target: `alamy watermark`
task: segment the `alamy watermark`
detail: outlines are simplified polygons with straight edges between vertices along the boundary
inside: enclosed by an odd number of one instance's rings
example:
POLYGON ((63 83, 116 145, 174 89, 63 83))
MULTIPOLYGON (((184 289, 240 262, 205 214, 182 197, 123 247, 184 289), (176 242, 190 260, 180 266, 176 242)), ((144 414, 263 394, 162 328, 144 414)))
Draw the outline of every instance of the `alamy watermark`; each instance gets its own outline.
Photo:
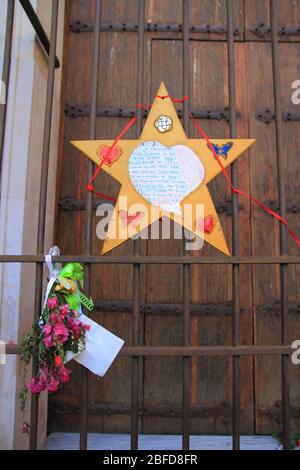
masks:
POLYGON ((174 229, 171 236, 171 221, 169 217, 161 217, 162 213, 160 208, 152 205, 150 209, 145 204, 139 203, 128 205, 128 201, 126 196, 120 196, 118 200, 118 208, 114 214, 115 207, 109 203, 98 205, 96 212, 96 216, 101 218, 96 227, 96 234, 98 239, 103 239, 108 238, 112 240, 118 239, 125 240, 129 238, 154 239, 168 239, 172 238, 179 239, 185 238, 185 250, 201 250, 204 244, 204 240, 202 236, 205 232, 204 204, 182 204, 182 210, 181 214, 174 214, 174 229), (196 230, 199 236, 195 235, 196 230))
POLYGON ((294 365, 299 365, 300 363, 300 340, 294 340, 292 344, 291 345, 292 349, 295 349, 291 356, 291 360, 294 365))
POLYGON ((291 85, 291 88, 296 91, 293 91, 291 96, 291 100, 293 104, 298 105, 300 104, 300 80, 294 80, 291 85))

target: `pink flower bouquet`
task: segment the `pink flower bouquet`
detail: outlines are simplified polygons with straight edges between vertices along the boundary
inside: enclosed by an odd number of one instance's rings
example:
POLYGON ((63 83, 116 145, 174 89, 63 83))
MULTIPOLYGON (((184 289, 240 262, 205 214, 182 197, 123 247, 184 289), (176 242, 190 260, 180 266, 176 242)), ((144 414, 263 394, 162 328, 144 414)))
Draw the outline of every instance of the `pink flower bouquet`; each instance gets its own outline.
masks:
MULTIPOLYGON (((52 393, 57 391, 62 384, 69 381, 71 372, 64 364, 67 352, 71 352, 76 354, 85 350, 85 339, 86 331, 90 329, 89 325, 80 320, 80 308, 79 293, 76 281, 80 281, 80 278, 66 280, 58 277, 52 286, 40 317, 33 325, 32 329, 26 336, 23 345, 22 357, 25 367, 29 365, 31 358, 35 358, 38 365, 38 370, 36 375, 24 387, 20 394, 21 409, 24 410, 28 391, 34 394, 38 394, 44 391, 52 393)), ((82 273, 82 268, 79 264, 77 271, 82 273)))

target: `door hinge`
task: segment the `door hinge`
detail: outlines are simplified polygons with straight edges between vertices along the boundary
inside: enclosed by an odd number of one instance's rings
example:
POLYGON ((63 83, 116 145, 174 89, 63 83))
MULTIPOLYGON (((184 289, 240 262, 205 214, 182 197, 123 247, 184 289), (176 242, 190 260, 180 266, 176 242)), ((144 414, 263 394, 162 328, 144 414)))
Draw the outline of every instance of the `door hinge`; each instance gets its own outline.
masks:
MULTIPOLYGON (((191 113, 194 118, 209 119, 222 121, 229 122, 230 118, 229 110, 228 106, 220 109, 211 109, 207 108, 199 109, 201 108, 192 109, 191 113)), ((97 107, 97 116, 102 117, 123 117, 128 118, 133 117, 136 113, 136 108, 120 107, 97 107)), ((88 105, 80 105, 66 104, 64 111, 66 116, 74 118, 81 117, 86 117, 90 115, 91 107, 88 105)), ((150 112, 148 110, 143 110, 143 117, 146 118, 150 112)), ((180 108, 177 111, 179 118, 182 118, 183 112, 180 108)), ((236 117, 240 119, 241 115, 240 112, 236 112, 236 117)))
MULTIPOLYGON (((215 204, 215 206, 217 213, 221 214, 225 214, 227 216, 231 216, 232 214, 232 200, 230 199, 226 199, 220 203, 215 204)), ((244 210, 244 206, 243 205, 239 203, 238 206, 238 210, 240 211, 244 210)))
MULTIPOLYGON (((191 417, 215 418, 220 417, 225 417, 230 423, 230 420, 232 409, 230 402, 225 401, 219 405, 205 406, 201 405, 197 406, 191 406, 189 411, 191 417)), ((130 415, 132 411, 131 406, 125 403, 102 403, 90 401, 88 405, 88 409, 89 413, 95 416, 100 415, 130 415)), ((141 416, 172 417, 174 418, 182 416, 182 406, 165 404, 158 405, 140 404, 138 414, 141 416)), ((52 416, 61 416, 65 414, 79 414, 80 410, 79 406, 69 401, 65 403, 50 403, 49 407, 49 411, 52 416)), ((243 407, 240 411, 244 412, 243 407)))
MULTIPOLYGON (((256 25, 255 25, 251 28, 251 32, 255 34, 257 36, 261 38, 265 38, 265 36, 269 35, 271 31, 271 29, 270 25, 268 25, 262 22, 256 25)), ((283 26, 279 28, 278 29, 278 34, 281 36, 289 36, 300 35, 300 26, 283 26)))
MULTIPOLYGON (((144 26, 146 32, 181 33, 182 31, 182 24, 176 23, 155 23, 147 22, 144 26)), ((111 23, 105 22, 101 24, 100 31, 105 32, 138 32, 138 24, 129 22, 127 23, 111 23)), ((222 35, 227 33, 226 27, 219 25, 204 24, 200 25, 190 25, 190 33, 205 33, 222 35)), ((83 22, 79 20, 74 20, 69 23, 69 28, 72 33, 79 33, 90 32, 94 30, 94 22, 83 22)), ((241 32, 238 27, 234 27, 234 34, 237 35, 241 32)))
MULTIPOLYGON (((191 304, 190 309, 191 315, 218 316, 228 316, 232 315, 233 306, 231 302, 226 303, 214 304, 191 304)), ((161 303, 144 303, 140 305, 140 313, 155 315, 183 315, 183 304, 161 303)), ((133 313, 133 302, 120 300, 102 300, 96 299, 94 301, 95 307, 95 311, 110 312, 118 312, 133 313)), ((245 312, 241 307, 240 313, 241 315, 245 312)))
MULTIPOLYGON (((265 314, 268 313, 269 315, 276 316, 280 316, 281 314, 281 305, 280 301, 273 301, 275 302, 265 304, 257 305, 255 309, 257 313, 265 314)), ((300 303, 298 302, 288 302, 288 312, 291 313, 300 313, 300 303)))
MULTIPOLYGON (((60 210, 69 212, 74 211, 82 211, 86 209, 86 203, 85 199, 79 199, 69 197, 65 198, 61 198, 58 203, 58 206, 60 210)), ((217 213, 221 214, 225 214, 227 216, 232 216, 232 202, 230 199, 226 199, 223 201, 215 205, 217 213)), ((107 199, 101 198, 94 198, 93 201, 93 210, 96 210, 99 205, 108 203, 107 199)), ((239 211, 244 210, 244 206, 240 203, 238 207, 239 211)), ((113 201, 109 201, 109 204, 115 205, 113 201)))
MULTIPOLYGON (((294 203, 288 203, 287 201, 286 208, 286 212, 289 213, 299 213, 300 211, 300 205, 293 202, 294 203)), ((279 212, 279 201, 269 200, 265 202, 265 205, 275 212, 279 212)))
MULTIPOLYGON (((260 111, 258 111, 255 115, 256 119, 260 121, 264 122, 267 124, 271 122, 275 119, 275 112, 269 109, 264 109, 260 111)), ((282 116, 283 121, 300 121, 300 112, 284 112, 283 111, 282 116)))

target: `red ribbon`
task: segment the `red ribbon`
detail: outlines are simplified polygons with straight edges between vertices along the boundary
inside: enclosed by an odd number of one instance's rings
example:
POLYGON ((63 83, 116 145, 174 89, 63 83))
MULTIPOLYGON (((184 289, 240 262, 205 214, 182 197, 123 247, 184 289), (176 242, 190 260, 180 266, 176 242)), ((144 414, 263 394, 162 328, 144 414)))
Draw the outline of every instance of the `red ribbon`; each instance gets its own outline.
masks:
POLYGON ((203 130, 200 125, 190 113, 189 115, 197 129, 204 138, 218 163, 222 170, 224 176, 230 186, 233 193, 239 194, 245 197, 249 200, 252 201, 262 209, 274 217, 286 226, 287 229, 297 245, 300 246, 300 241, 290 227, 287 221, 282 217, 266 206, 257 199, 249 195, 243 191, 238 188, 235 188, 223 165, 210 140, 203 130))
MULTIPOLYGON (((284 224, 293 239, 298 246, 300 246, 300 241, 290 227, 287 221, 281 216, 266 206, 257 199, 249 195, 240 189, 234 187, 234 186, 210 140, 200 125, 190 112, 189 116, 198 131, 206 141, 208 146, 212 152, 219 165, 226 180, 230 187, 232 192, 243 196, 257 205, 263 210, 284 224)), ((103 198, 116 202, 116 199, 95 191, 93 183, 103 165, 110 155, 113 149, 122 137, 134 123, 138 119, 135 115, 126 125, 114 141, 107 154, 102 160, 95 170, 93 175, 86 187, 86 189, 103 198)), ((189 96, 184 96, 179 99, 172 98, 170 95, 156 95, 156 98, 164 99, 169 98, 176 103, 181 103, 189 99, 189 96)), ((152 104, 145 106, 141 103, 137 103, 136 107, 146 110, 151 109, 152 104)))

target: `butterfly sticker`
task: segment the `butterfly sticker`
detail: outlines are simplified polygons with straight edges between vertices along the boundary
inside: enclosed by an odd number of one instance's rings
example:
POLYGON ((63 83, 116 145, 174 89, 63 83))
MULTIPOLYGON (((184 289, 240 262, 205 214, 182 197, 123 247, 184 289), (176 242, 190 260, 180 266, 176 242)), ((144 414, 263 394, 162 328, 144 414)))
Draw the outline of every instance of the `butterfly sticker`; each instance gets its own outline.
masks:
MULTIPOLYGON (((232 148, 233 144, 233 142, 227 142, 226 144, 220 145, 212 143, 214 150, 219 157, 224 157, 225 161, 227 159, 229 150, 232 148)), ((209 148, 209 145, 208 146, 209 148)))
POLYGON ((131 225, 134 227, 136 227, 145 214, 143 213, 145 212, 136 212, 135 214, 131 215, 130 215, 124 210, 119 210, 119 216, 122 222, 124 227, 131 225))

